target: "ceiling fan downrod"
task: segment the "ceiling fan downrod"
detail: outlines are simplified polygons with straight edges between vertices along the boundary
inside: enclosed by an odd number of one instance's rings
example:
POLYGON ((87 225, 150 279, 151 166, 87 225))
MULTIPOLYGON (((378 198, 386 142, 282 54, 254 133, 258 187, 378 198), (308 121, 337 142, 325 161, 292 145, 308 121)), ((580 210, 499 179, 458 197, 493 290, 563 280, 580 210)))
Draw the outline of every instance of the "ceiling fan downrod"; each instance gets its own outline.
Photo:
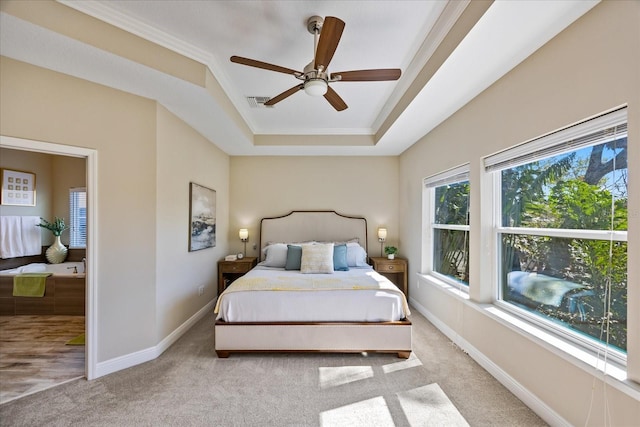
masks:
POLYGON ((307 30, 314 35, 314 48, 313 53, 314 55, 310 63, 305 67, 303 79, 305 81, 304 86, 304 92, 311 96, 321 96, 325 95, 328 89, 328 81, 326 72, 322 72, 325 70, 315 68, 315 59, 320 35, 324 19, 319 16, 312 16, 307 21, 307 30))

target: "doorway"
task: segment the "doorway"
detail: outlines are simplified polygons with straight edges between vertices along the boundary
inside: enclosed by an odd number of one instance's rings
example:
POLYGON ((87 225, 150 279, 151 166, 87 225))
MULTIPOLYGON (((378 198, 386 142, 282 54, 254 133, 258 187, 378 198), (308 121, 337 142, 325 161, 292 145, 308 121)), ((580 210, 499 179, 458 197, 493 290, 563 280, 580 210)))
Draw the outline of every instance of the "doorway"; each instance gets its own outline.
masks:
POLYGON ((96 316, 97 294, 96 290, 97 264, 97 242, 98 238, 97 227, 97 151, 92 149, 4 136, 0 135, 0 148, 5 148, 64 156, 84 158, 86 162, 87 221, 86 269, 85 338, 85 359, 84 376, 89 380, 94 379, 96 375, 97 360, 96 353, 97 344, 96 329, 97 321, 96 316))

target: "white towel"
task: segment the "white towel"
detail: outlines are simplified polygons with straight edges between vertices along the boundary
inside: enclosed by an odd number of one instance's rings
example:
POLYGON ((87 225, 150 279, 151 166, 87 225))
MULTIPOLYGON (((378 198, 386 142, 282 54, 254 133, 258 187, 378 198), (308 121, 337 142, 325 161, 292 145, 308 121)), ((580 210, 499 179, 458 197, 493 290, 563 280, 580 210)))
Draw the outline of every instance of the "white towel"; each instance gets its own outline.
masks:
POLYGON ((42 253, 41 232, 41 228, 36 225, 40 223, 40 217, 36 216, 21 216, 22 234, 22 243, 24 252, 24 256, 38 255, 42 253))
POLYGON ((36 255, 41 254, 41 245, 40 230, 37 226, 40 217, 34 216, 0 216, 0 258, 6 259, 15 257, 36 255))
POLYGON ((0 219, 0 258, 11 258, 21 256, 23 252, 22 239, 22 234, 21 217, 17 216, 2 216, 0 219))

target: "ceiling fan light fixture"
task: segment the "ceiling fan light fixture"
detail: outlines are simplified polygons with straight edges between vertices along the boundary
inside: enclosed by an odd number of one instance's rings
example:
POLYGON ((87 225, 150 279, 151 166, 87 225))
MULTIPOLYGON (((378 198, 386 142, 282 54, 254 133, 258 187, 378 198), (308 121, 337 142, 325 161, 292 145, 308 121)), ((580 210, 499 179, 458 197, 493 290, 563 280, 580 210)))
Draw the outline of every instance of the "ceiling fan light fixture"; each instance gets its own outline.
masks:
POLYGON ((318 78, 308 79, 304 84, 304 89, 307 94, 311 96, 322 96, 326 94, 328 89, 328 84, 325 80, 318 78))

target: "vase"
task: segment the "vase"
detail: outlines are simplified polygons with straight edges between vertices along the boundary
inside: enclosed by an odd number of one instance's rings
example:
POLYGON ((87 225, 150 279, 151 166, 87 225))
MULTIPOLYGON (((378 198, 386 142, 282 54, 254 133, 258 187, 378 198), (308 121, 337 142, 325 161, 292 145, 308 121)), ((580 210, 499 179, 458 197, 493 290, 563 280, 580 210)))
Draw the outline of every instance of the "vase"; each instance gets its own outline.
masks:
POLYGON ((57 264, 62 262, 66 259, 68 251, 67 247, 66 247, 61 243, 60 236, 55 236, 55 240, 53 244, 46 250, 46 259, 52 264, 57 264))
POLYGON ((388 254, 387 257, 389 260, 393 260, 395 258, 395 254, 388 254))

